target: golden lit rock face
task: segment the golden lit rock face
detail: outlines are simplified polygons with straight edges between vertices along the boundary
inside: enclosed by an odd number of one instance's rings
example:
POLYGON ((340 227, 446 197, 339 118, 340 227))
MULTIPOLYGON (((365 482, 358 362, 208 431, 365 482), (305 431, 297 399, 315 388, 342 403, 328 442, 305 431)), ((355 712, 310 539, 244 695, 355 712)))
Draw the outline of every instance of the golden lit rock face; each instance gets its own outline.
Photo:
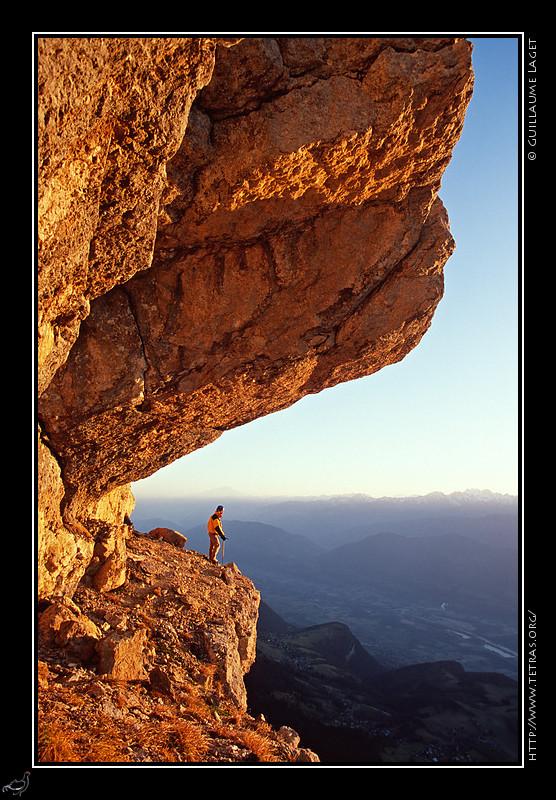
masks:
POLYGON ((37 39, 37 73, 38 189, 37 224, 39 259, 38 294, 39 349, 38 354, 38 384, 41 391, 66 357, 79 331, 80 321, 87 316, 90 300, 151 264, 160 197, 166 183, 165 166, 181 142, 187 122, 189 109, 197 91, 210 80, 214 59, 215 40, 208 38, 49 38, 37 39))
POLYGON ((352 37, 248 38, 230 41, 199 39, 44 39, 39 48, 39 349, 40 421, 50 452, 60 467, 66 503, 82 518, 87 504, 216 439, 223 431, 290 405, 304 395, 368 374, 403 358, 427 330, 443 290, 442 270, 454 247, 445 210, 437 195, 443 173, 459 136, 472 89, 471 46, 466 40, 352 37))

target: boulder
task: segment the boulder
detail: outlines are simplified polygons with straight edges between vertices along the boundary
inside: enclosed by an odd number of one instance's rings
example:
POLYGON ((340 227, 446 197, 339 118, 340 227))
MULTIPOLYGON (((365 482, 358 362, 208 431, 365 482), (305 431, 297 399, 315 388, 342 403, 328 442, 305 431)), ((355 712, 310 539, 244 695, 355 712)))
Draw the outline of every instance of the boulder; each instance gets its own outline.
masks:
POLYGON ((148 535, 153 539, 163 540, 179 548, 184 549, 187 541, 187 538, 182 534, 177 531, 163 527, 159 527, 150 531, 148 535))
POLYGON ((145 651, 147 643, 147 634, 145 629, 140 629, 134 632, 126 633, 112 632, 97 643, 96 649, 99 660, 98 667, 98 673, 114 680, 127 681, 145 680, 149 677, 145 667, 145 651))
POLYGON ((102 637, 102 633, 98 626, 86 615, 82 613, 78 606, 66 597, 62 597, 50 604, 44 611, 39 614, 38 623, 38 632, 41 642, 49 646, 55 646, 61 648, 70 656, 84 663, 90 662, 95 656, 97 643, 102 637))
POLYGON ((93 586, 98 592, 106 592, 111 591, 123 585, 126 579, 127 559, 126 540, 129 534, 129 526, 122 524, 116 525, 107 523, 101 520, 94 520, 90 519, 87 523, 89 529, 95 534, 95 543, 92 557, 85 574, 85 581, 93 586))

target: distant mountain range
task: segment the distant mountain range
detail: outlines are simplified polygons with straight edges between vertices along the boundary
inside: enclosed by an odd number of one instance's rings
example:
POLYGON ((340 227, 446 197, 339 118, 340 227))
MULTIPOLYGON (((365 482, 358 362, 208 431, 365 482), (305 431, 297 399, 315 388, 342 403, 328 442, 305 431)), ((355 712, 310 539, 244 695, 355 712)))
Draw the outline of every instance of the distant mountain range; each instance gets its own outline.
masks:
MULTIPOLYGON (((513 607, 517 597, 518 563, 515 549, 486 544, 458 534, 437 534, 429 536, 406 536, 386 532, 367 536, 355 542, 351 541, 332 549, 321 547, 308 537, 290 533, 278 527, 257 522, 230 520, 224 524, 228 539, 224 546, 225 559, 234 561, 244 573, 260 584, 270 580, 282 581, 296 579, 305 585, 316 584, 339 590, 344 586, 348 590, 371 585, 383 592, 392 592, 398 599, 411 597, 440 607, 443 602, 453 602, 458 598, 472 605, 484 599, 500 608, 513 607)), ((186 530, 188 549, 206 552, 208 542, 205 525, 186 530)))
MULTIPOLYGON (((518 501, 514 496, 496 494, 488 491, 468 490, 447 495, 437 492, 425 496, 401 498, 374 498, 363 495, 281 501, 254 508, 258 520, 277 525, 293 533, 302 533, 323 545, 332 547, 347 541, 355 541, 366 533, 389 531, 412 535, 428 535, 438 532, 446 533, 448 525, 460 532, 463 526, 468 533, 471 529, 465 522, 470 518, 482 517, 486 534, 498 526, 501 516, 506 523, 505 529, 516 533, 511 543, 517 546, 517 521, 518 501)), ((509 534, 506 544, 510 545, 509 534)))
POLYGON ((374 498, 363 494, 301 498, 253 498, 237 496, 232 490, 212 492, 212 501, 207 497, 184 497, 180 498, 138 499, 133 518, 137 528, 167 524, 181 531, 203 524, 218 503, 225 506, 224 521, 228 519, 258 522, 274 525, 291 533, 299 533, 326 547, 334 547, 344 542, 358 540, 371 533, 389 531, 409 536, 451 532, 474 536, 488 542, 517 548, 518 536, 518 497, 484 490, 469 490, 447 494, 435 492, 423 496, 374 498), (482 523, 469 526, 466 520, 479 517, 482 523))

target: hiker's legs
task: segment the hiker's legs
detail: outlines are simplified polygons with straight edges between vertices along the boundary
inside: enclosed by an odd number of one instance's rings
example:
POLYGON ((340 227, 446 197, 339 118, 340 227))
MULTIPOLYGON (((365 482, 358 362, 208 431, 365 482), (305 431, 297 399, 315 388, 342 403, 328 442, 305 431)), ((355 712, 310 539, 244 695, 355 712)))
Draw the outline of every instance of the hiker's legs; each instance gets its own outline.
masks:
POLYGON ((209 560, 216 561, 216 557, 219 550, 220 544, 219 540, 217 536, 209 533, 209 538, 210 542, 209 549, 209 560))

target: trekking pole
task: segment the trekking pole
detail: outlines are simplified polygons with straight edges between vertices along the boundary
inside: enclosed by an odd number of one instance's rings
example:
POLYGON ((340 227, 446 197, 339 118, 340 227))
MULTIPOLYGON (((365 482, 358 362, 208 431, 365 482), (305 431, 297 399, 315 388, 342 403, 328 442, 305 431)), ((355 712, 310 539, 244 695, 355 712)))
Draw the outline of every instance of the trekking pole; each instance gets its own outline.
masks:
POLYGON ((225 539, 223 539, 222 544, 222 564, 223 566, 224 558, 224 553, 225 543, 225 539))

